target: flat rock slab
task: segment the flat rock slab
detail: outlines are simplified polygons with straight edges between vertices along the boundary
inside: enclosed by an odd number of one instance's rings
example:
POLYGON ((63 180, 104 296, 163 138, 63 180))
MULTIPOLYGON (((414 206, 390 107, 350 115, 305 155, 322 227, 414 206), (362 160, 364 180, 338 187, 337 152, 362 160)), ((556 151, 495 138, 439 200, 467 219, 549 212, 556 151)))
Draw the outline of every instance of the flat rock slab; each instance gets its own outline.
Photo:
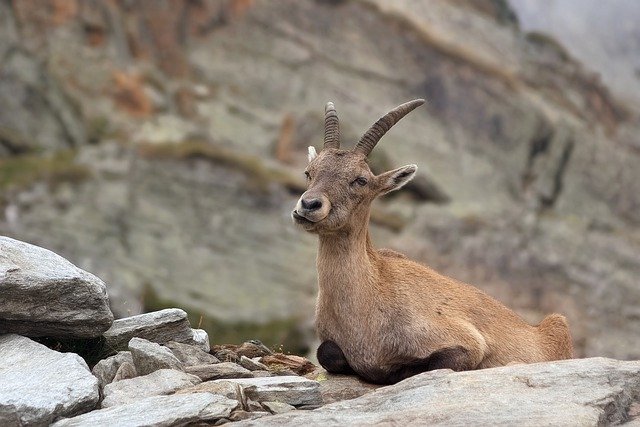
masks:
POLYGON ((106 286, 99 278, 77 267, 62 257, 46 249, 6 237, 0 236, 0 311, 0 331, 34 337, 79 338, 91 338, 99 336, 110 327, 113 321, 113 315, 109 307, 106 286))
POLYGON ((135 337, 142 338, 152 342, 163 344, 172 341, 195 345, 203 349, 208 345, 208 337, 205 345, 200 330, 195 330, 191 328, 185 311, 176 308, 157 311, 115 320, 111 328, 104 333, 105 341, 105 351, 113 353, 117 351, 127 350, 129 341, 135 337))
POLYGON ((615 424, 629 420, 632 409, 639 399, 640 383, 640 362, 625 362, 602 358, 591 358, 515 366, 456 373, 445 370, 424 373, 391 386, 384 387, 358 398, 328 405, 313 411, 298 411, 266 418, 256 422, 243 422, 239 425, 283 426, 314 425, 332 426, 384 424, 389 425, 464 425, 483 426, 506 425, 573 425, 590 426, 615 424))
POLYGON ((106 408, 131 403, 145 397, 170 394, 182 389, 201 383, 198 377, 179 371, 167 369, 161 369, 150 374, 130 379, 125 379, 106 385, 103 390, 104 398, 101 404, 102 408, 106 408))
POLYGON ((221 362, 216 357, 193 345, 185 344, 172 341, 164 344, 182 363, 185 367, 189 366, 213 364, 221 362))
POLYGON ((141 338, 132 338, 129 343, 129 349, 131 353, 136 370, 139 375, 146 375, 161 369, 171 369, 183 371, 183 364, 168 348, 141 338))
POLYGON ((252 378, 253 376, 252 372, 233 362, 221 362, 221 363, 205 365, 198 365, 185 368, 186 372, 196 376, 205 381, 220 379, 245 378, 252 378))
POLYGON ((76 417, 61 420, 55 423, 54 427, 88 426, 86 427, 105 426, 133 427, 152 426, 160 427, 167 426, 179 426, 202 422, 212 422, 218 419, 229 417, 231 413, 238 405, 237 401, 209 393, 196 393, 196 394, 147 397, 132 403, 95 411, 76 417))
POLYGON ((315 406, 323 404, 322 399, 319 389, 319 382, 296 376, 277 376, 275 377, 267 377, 236 379, 216 380, 211 383, 226 381, 242 386, 247 397, 252 400, 260 402, 267 401, 277 401, 286 403, 295 406, 315 406))
POLYGON ((324 404, 328 404, 332 403, 356 398, 371 392, 381 387, 380 385, 375 385, 364 381, 355 376, 339 375, 332 375, 323 370, 319 372, 310 374, 306 377, 318 381, 320 385, 320 391, 324 404))
POLYGON ((0 426, 40 426, 48 425, 60 416, 72 416, 91 410, 97 405, 99 398, 98 381, 91 373, 87 365, 78 355, 71 353, 59 353, 29 339, 18 335, 0 335, 0 426))

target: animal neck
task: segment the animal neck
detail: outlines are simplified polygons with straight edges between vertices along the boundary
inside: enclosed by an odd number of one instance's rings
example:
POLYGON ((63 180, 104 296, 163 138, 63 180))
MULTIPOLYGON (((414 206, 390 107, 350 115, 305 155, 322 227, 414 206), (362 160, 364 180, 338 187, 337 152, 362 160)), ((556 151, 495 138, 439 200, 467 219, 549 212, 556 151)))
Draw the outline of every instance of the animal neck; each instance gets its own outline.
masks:
POLYGON ((352 294, 358 288, 365 288, 369 285, 376 282, 377 272, 376 265, 377 253, 371 241, 368 225, 368 213, 365 221, 361 222, 362 226, 350 227, 335 233, 319 234, 319 247, 317 263, 320 291, 335 293, 345 289, 352 294))

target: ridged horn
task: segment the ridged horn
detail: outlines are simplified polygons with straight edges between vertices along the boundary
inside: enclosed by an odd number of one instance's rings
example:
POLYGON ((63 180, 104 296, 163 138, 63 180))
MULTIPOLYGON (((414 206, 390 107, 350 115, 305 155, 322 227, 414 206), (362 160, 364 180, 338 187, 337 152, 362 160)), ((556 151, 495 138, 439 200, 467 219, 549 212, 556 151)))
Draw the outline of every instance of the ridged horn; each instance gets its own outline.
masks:
POLYGON ((386 114, 373 124, 363 135, 355 147, 354 151, 363 153, 366 157, 368 155, 386 132, 407 114, 425 102, 425 99, 416 99, 398 106, 386 114))
POLYGON ((323 148, 340 148, 340 137, 339 122, 336 110, 332 102, 328 102, 325 107, 325 121, 324 144, 323 148))

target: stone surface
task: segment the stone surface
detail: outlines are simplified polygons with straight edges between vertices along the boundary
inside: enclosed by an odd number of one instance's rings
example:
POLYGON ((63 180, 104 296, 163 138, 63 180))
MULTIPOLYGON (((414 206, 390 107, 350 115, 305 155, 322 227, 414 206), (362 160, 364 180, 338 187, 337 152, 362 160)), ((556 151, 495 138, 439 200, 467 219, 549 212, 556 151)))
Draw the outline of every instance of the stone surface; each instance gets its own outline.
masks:
MULTIPOLYGON (((133 359, 130 351, 120 351, 115 355, 101 360, 92 368, 92 374, 97 377, 101 388, 113 381, 122 364, 127 363, 133 367, 133 359)), ((135 377, 135 366, 134 369, 134 374, 130 377, 135 377)))
MULTIPOLYGON (((314 411, 303 411, 275 416, 262 420, 259 425, 332 425, 336 426, 385 424, 390 425, 467 425, 482 426, 505 425, 580 425, 589 426, 617 424, 628 421, 630 408, 640 397, 640 362, 625 362, 602 358, 592 358, 490 369, 456 373, 446 370, 428 372, 408 379, 392 386, 384 387, 356 399, 331 404, 314 411)), ((253 423, 244 423, 240 425, 258 425, 253 423)))
POLYGON ((222 380, 218 380, 216 381, 206 381, 191 387, 184 388, 177 391, 176 394, 207 393, 219 394, 231 399, 242 400, 242 394, 241 390, 243 387, 238 384, 222 380))
POLYGON ((11 334, 0 335, 0 425, 9 427, 18 426, 46 426, 60 416, 71 416, 92 410, 99 401, 98 380, 92 375, 84 361, 77 354, 56 352, 25 337, 11 334))
POLYGON ((164 344, 182 363, 185 366, 203 365, 219 363, 220 361, 214 356, 193 345, 185 344, 171 341, 164 344))
POLYGON ((267 366, 258 361, 260 359, 258 358, 251 359, 245 356, 241 356, 239 362, 240 365, 246 369, 250 370, 251 371, 261 371, 268 370, 267 366))
POLYGON ((305 405, 313 406, 322 404, 322 398, 319 389, 319 383, 311 380, 296 376, 279 376, 275 377, 266 377, 239 379, 217 380, 211 382, 216 383, 222 381, 227 381, 242 386, 247 398, 260 402, 265 401, 280 401, 297 407, 305 405))
POLYGON ((113 316, 109 308, 106 286, 100 279, 89 273, 80 269, 55 253, 40 247, 6 237, 0 236, 0 315, 0 331, 35 337, 80 338, 97 337, 110 327, 113 321, 113 316))
POLYGON ((297 409, 293 406, 283 402, 273 401, 267 401, 265 402, 261 402, 262 406, 266 409, 273 414, 279 414, 289 412, 297 409))
POLYGON ((298 375, 305 375, 310 373, 317 369, 315 365, 307 359, 303 357, 294 355, 287 355, 280 353, 275 353, 277 354, 266 355, 259 360, 266 365, 270 371, 277 374, 283 371, 293 372, 298 375))
POLYGON ((196 394, 146 397, 129 404, 94 411, 77 417, 61 420, 53 425, 57 427, 79 427, 83 426, 92 427, 106 425, 134 427, 151 426, 160 427, 179 426, 203 422, 212 422, 221 418, 228 417, 238 405, 237 401, 228 399, 222 396, 209 393, 198 393, 196 394))
POLYGON ((209 337, 206 331, 202 329, 192 329, 192 334, 191 343, 206 352, 210 352, 210 344, 209 337))
POLYGON ((216 379, 239 378, 249 378, 253 377, 252 372, 233 362, 221 362, 216 364, 200 365, 191 366, 185 368, 185 372, 189 373, 198 377, 203 381, 207 381, 216 379))
POLYGON ((121 350, 127 350, 129 341, 135 337, 142 338, 149 341, 162 344, 171 341, 186 343, 193 343, 193 332, 191 328, 186 314, 183 310, 174 308, 114 320, 112 327, 103 334, 106 340, 106 346, 110 351, 121 350))
POLYGON ((305 377, 318 381, 320 385, 320 391, 324 404, 328 404, 345 400, 353 399, 369 393, 381 386, 365 382, 355 376, 337 375, 333 375, 328 373, 323 369, 317 372, 311 373, 305 377))
POLYGON ((185 388, 200 383, 200 379, 195 376, 179 371, 167 369, 162 369, 149 374, 129 379, 125 379, 105 385, 103 392, 104 398, 101 404, 102 408, 106 408, 130 403, 145 397, 170 394, 182 388, 185 388))
POLYGON ((166 369, 183 370, 183 364, 169 349, 158 344, 141 338, 132 338, 129 342, 128 346, 131 353, 134 365, 139 375, 146 375, 161 369, 166 369))

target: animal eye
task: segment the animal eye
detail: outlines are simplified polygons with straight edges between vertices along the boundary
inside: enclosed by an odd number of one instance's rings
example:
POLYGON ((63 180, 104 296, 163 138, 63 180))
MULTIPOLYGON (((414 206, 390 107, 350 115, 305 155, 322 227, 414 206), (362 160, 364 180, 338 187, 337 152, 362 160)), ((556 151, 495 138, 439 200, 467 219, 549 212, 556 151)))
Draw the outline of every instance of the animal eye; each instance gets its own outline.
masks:
POLYGON ((307 171, 304 172, 304 173, 308 181, 309 180, 311 179, 310 173, 307 171))
POLYGON ((365 177, 359 177, 353 181, 352 184, 358 184, 359 186, 363 186, 367 185, 368 181, 365 177))

